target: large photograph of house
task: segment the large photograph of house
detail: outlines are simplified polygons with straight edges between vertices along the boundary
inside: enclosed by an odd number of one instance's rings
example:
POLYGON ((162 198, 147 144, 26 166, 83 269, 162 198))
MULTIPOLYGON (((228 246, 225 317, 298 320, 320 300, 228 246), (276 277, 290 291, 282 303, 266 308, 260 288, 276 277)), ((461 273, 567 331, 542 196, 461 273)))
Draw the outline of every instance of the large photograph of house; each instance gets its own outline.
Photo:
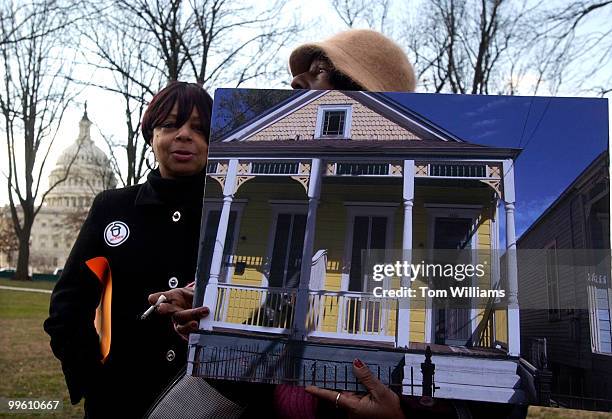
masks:
MULTIPOLYGON (((517 201, 522 180, 520 158, 534 138, 540 124, 535 109, 546 115, 551 104, 526 108, 526 98, 501 103, 495 97, 481 97, 469 103, 455 103, 456 96, 326 91, 282 91, 219 89, 216 93, 208 164, 196 300, 211 308, 211 315, 200 322, 201 333, 191 337, 190 372, 207 377, 272 383, 287 382, 350 390, 359 389, 348 368, 357 353, 385 383, 408 395, 504 403, 538 402, 537 368, 522 358, 519 265, 516 252, 517 238, 529 219, 522 216, 517 201), (459 308, 418 292, 413 298, 384 298, 373 293, 371 272, 364 268, 363 253, 375 249, 399 249, 411 258, 435 250, 460 249, 487 261, 483 275, 469 279, 471 285, 481 290, 503 289, 506 296, 459 308), (471 131, 486 134, 478 142, 452 128, 462 118, 471 122, 471 131), (491 117, 514 113, 526 117, 522 126, 511 120, 496 124, 491 117), (426 360, 435 364, 435 383, 420 370, 426 360)), ((418 284, 403 276, 390 275, 381 283, 389 289, 414 288, 418 284)))

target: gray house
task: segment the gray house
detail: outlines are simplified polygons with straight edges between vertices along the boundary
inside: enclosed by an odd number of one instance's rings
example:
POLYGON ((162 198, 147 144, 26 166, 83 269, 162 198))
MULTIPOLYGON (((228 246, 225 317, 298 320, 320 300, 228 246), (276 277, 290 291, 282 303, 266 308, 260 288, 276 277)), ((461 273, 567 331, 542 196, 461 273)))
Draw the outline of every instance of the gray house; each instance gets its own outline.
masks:
POLYGON ((520 321, 521 341, 521 353, 537 367, 547 367, 553 374, 551 399, 561 405, 584 409, 607 410, 612 409, 612 357, 611 328, 612 296, 610 292, 609 155, 607 149, 595 159, 520 237, 517 243, 519 251, 519 303, 522 308, 520 321))

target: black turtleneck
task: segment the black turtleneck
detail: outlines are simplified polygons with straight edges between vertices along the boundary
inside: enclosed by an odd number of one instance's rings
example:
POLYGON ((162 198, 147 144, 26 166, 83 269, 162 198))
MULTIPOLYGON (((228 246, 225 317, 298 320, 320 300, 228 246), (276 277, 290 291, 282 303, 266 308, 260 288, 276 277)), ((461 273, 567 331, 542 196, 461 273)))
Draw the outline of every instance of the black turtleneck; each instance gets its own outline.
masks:
POLYGON ((194 175, 175 178, 163 178, 160 173, 159 169, 150 171, 147 177, 147 182, 143 187, 137 199, 137 203, 142 204, 175 204, 200 206, 202 202, 204 192, 205 170, 194 175))

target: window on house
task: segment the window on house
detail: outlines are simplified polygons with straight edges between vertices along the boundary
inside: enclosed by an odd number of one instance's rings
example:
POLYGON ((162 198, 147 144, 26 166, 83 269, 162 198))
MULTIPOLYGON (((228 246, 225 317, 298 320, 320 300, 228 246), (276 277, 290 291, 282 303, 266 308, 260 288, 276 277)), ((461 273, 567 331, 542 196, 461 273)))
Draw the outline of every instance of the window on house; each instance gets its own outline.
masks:
POLYGON ((561 311, 559 301, 559 289, 558 268, 557 263, 556 242, 546 248, 546 280, 548 299, 548 314, 549 320, 559 320, 561 311))
POLYGON ((324 136, 338 136, 343 135, 346 119, 346 111, 340 110, 338 111, 324 111, 324 116, 322 134, 324 136))
POLYGON ((351 112, 351 105, 322 105, 318 111, 316 133, 315 138, 350 138, 351 112))

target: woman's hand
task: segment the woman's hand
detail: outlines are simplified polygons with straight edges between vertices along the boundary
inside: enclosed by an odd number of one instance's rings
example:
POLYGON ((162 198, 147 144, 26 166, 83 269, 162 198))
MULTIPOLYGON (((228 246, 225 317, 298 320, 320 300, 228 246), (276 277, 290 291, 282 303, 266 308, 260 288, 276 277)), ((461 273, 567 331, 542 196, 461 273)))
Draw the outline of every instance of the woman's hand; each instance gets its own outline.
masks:
POLYGON ((160 304, 156 310, 159 315, 166 316, 171 316, 173 321, 175 330, 186 340, 189 334, 198 330, 199 320, 207 316, 210 313, 208 307, 192 308, 194 291, 194 287, 184 287, 156 293, 149 295, 148 300, 150 304, 154 304, 162 294, 166 297, 166 301, 160 304))
POLYGON ((365 386, 368 391, 367 395, 359 395, 352 392, 340 392, 323 389, 313 386, 307 386, 306 391, 323 399, 335 404, 337 408, 342 408, 348 411, 349 418, 369 418, 392 419, 404 419, 404 415, 401 409, 399 396, 387 387, 373 375, 367 366, 359 359, 353 360, 353 371, 356 378, 365 386))

